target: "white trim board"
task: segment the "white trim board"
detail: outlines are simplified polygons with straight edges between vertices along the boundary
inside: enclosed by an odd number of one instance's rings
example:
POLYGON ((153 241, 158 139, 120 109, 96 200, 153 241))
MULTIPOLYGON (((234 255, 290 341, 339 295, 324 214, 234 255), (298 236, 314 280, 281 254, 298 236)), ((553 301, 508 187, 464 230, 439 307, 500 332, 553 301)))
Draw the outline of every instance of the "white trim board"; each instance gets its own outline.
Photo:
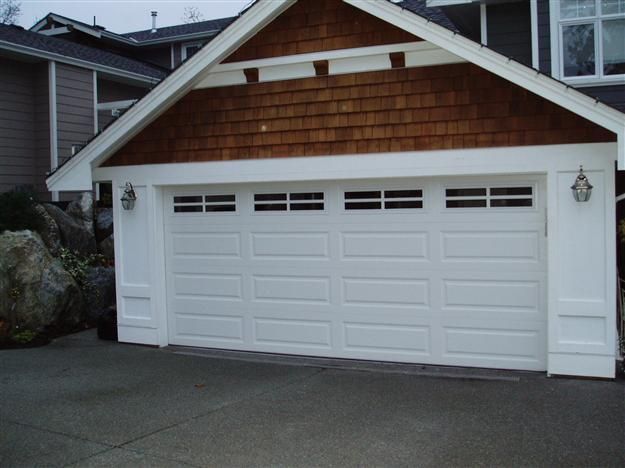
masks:
POLYGON ((317 76, 313 65, 314 61, 328 61, 329 67, 329 75, 365 72, 392 69, 389 54, 397 52, 405 52, 406 67, 418 67, 467 62, 461 58, 425 41, 388 45, 336 50, 332 51, 284 56, 280 57, 222 64, 216 65, 202 82, 194 88, 198 89, 243 84, 247 82, 244 69, 255 68, 259 69, 259 81, 262 82, 312 77, 317 76))
POLYGON ((465 149, 461 150, 439 150, 416 152, 378 153, 350 155, 238 160, 234 161, 212 161, 192 163, 175 163, 96 168, 93 172, 95 182, 108 182, 122 177, 140 185, 190 185, 265 182, 276 182, 397 177, 426 177, 430 176, 520 174, 546 172, 555 164, 567 165, 574 175, 581 163, 587 171, 595 164, 598 156, 611 158, 616 152, 615 143, 593 143, 587 144, 465 149))
MULTIPOLYGON (((150 93, 94 140, 74 158, 47 179, 47 184, 51 189, 78 190, 89 190, 91 186, 90 174, 92 167, 96 167, 205 78, 220 61, 296 2, 296 0, 258 0, 249 10, 166 79, 150 93)), ((618 159, 621 167, 625 166, 625 118, 624 114, 530 68, 489 49, 392 3, 384 1, 366 2, 359 0, 342 0, 351 5, 415 35, 457 56, 462 58, 563 107, 617 134, 618 138, 618 159)))

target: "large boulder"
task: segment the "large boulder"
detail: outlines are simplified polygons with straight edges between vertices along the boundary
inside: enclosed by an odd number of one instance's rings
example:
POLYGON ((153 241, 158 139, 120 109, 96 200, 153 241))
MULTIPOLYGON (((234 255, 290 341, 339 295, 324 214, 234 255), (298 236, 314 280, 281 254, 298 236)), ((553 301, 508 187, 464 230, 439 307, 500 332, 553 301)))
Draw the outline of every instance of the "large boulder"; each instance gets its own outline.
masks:
POLYGON ((96 239, 99 243, 113 234, 113 212, 112 208, 98 208, 96 214, 96 239))
POLYGON ((112 233, 111 235, 102 241, 98 245, 98 252, 109 262, 113 263, 115 258, 114 253, 114 237, 112 233))
POLYGON ((61 234, 61 239, 63 246, 72 251, 84 256, 96 253, 97 249, 93 230, 89 231, 82 223, 80 224, 72 217, 56 206, 51 204, 43 204, 44 208, 57 224, 61 234))
POLYGON ((42 221, 42 228, 40 231, 40 235, 48 249, 53 256, 58 257, 62 246, 61 239, 61 234, 57 224, 42 205, 37 204, 33 207, 42 221))
POLYGON ((85 280, 85 295, 88 306, 87 311, 87 319, 95 324, 101 315, 102 316, 110 307, 115 305, 116 301, 115 270, 113 267, 97 266, 99 267, 91 267, 88 271, 85 280))
POLYGON ((41 330, 49 326, 72 327, 83 321, 84 311, 84 302, 81 290, 73 278, 63 267, 60 261, 51 256, 39 235, 30 231, 5 231, 0 236, 0 317, 17 327, 36 331, 41 330))
POLYGON ((92 236, 95 235, 94 230, 94 204, 92 192, 84 192, 67 205, 65 212, 75 220, 79 224, 83 226, 92 236))

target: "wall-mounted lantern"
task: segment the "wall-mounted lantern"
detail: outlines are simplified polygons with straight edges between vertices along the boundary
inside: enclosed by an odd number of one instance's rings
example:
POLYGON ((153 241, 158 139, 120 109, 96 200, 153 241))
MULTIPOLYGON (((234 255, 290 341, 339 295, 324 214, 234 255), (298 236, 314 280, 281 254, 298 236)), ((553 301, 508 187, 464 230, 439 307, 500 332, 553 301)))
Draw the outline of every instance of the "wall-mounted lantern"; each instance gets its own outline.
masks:
POLYGON ((124 210, 133 210, 137 197, 133 187, 130 182, 126 182, 124 193, 120 199, 124 210))
POLYGON ((572 191, 574 197, 577 202, 586 202, 590 199, 593 187, 589 182, 587 177, 583 172, 583 167, 580 165, 579 173, 574 183, 571 187, 572 191))

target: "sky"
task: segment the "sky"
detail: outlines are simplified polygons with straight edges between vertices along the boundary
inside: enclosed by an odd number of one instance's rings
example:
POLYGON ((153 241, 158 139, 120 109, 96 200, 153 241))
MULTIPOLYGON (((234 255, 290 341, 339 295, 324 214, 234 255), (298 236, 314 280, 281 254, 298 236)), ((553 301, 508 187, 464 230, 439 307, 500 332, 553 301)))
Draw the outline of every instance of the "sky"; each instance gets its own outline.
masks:
POLYGON ((95 15, 97 23, 112 32, 122 33, 152 28, 150 12, 154 10, 158 12, 157 27, 183 23, 184 8, 194 6, 202 13, 205 20, 233 16, 238 14, 251 0, 212 0, 170 1, 146 0, 134 1, 112 0, 105 1, 95 0, 54 1, 49 0, 21 0, 21 15, 17 24, 25 28, 29 28, 48 13, 52 12, 91 24, 95 15))

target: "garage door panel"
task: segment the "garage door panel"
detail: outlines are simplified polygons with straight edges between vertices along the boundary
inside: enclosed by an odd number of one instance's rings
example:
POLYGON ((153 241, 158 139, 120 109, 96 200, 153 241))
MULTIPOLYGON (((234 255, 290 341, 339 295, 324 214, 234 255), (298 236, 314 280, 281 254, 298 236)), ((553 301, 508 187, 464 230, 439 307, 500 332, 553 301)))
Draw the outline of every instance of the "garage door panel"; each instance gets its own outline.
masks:
POLYGON ((243 301, 243 279, 242 275, 237 275, 218 273, 213 274, 179 274, 173 275, 173 285, 176 291, 176 297, 201 297, 210 300, 214 300, 243 301))
POLYGON ((265 302, 286 303, 295 305, 304 303, 329 304, 330 300, 330 277, 282 276, 252 275, 252 293, 251 300, 257 302, 265 302))
POLYGON ((238 232, 207 232, 202 234, 194 233, 173 233, 171 242, 172 246, 172 255, 176 256, 201 258, 204 259, 241 259, 241 234, 238 232))
MULTIPOLYGON (((173 190, 165 207, 167 284, 170 342, 176 344, 279 353, 436 364, 543 370, 546 363, 546 250, 542 185, 538 177, 528 183, 535 188, 532 208, 445 209, 445 187, 463 185, 455 180, 369 181, 344 185, 333 181, 316 184, 310 191, 324 193, 323 213, 291 212, 287 201, 285 212, 254 212, 254 193, 291 193, 299 184, 240 185, 228 187, 228 193, 236 193, 236 213, 224 215, 212 213, 173 213, 173 190), (373 188, 385 196, 389 188, 423 190, 423 208, 394 209, 382 202, 377 210, 347 210, 344 190, 373 188)), ((210 193, 209 187, 199 188, 201 193, 210 193)))
POLYGON ((328 232, 251 232, 250 237, 251 251, 252 259, 267 260, 329 260, 329 250, 330 236, 328 232))
POLYGON ((182 338, 198 339, 241 344, 244 342, 243 335, 243 325, 244 321, 243 317, 229 316, 226 315, 222 316, 217 315, 203 316, 183 314, 178 314, 176 320, 178 336, 182 338))
POLYGON ((506 361, 524 362, 531 366, 541 367, 542 361, 540 357, 542 335, 539 330, 527 329, 518 329, 514 330, 506 329, 450 326, 443 328, 443 355, 447 358, 459 358, 464 362, 488 360, 495 363, 499 362, 502 367, 506 361))
POLYGON ((359 306, 380 308, 381 307, 429 308, 429 280, 424 280, 401 278, 342 277, 342 300, 345 305, 359 306))
POLYGON ((353 351, 377 354, 381 352, 408 354, 424 356, 430 355, 430 328, 426 326, 404 325, 389 325, 381 323, 344 322, 344 338, 345 348, 348 352, 353 351))
POLYGON ((402 231, 388 232, 390 231, 365 231, 344 232, 340 233, 341 241, 341 255, 343 261, 359 261, 366 260, 402 262, 427 261, 429 256, 429 236, 427 232, 417 231, 402 231))
POLYGON ((499 280, 489 279, 455 280, 445 279, 443 283, 443 309, 482 310, 504 310, 534 312, 538 311, 541 305, 540 298, 540 282, 535 280, 499 280))
POLYGON ((450 230, 441 232, 442 260, 446 262, 474 262, 478 263, 491 262, 515 262, 538 263, 540 259, 540 238, 542 234, 536 230, 506 231, 450 230))
POLYGON ((279 319, 263 317, 253 318, 254 328, 254 343, 269 346, 281 348, 288 348, 295 347, 301 349, 307 349, 318 348, 330 350, 332 346, 331 322, 327 321, 302 320, 292 319, 279 319))

